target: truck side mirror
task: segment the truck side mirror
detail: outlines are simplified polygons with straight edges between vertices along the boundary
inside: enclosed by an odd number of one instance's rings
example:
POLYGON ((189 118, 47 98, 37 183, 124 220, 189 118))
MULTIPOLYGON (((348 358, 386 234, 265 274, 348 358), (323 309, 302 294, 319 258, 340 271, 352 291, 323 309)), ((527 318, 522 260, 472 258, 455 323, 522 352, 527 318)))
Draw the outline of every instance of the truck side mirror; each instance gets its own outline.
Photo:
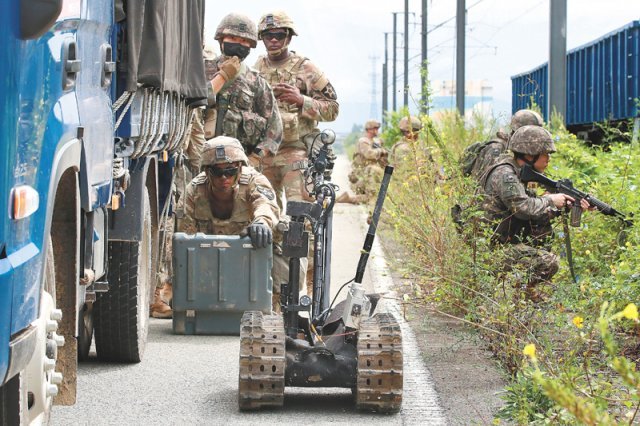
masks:
POLYGON ((39 37, 47 31, 51 27, 58 17, 62 9, 62 0, 20 0, 20 37, 23 39, 34 39, 39 37))

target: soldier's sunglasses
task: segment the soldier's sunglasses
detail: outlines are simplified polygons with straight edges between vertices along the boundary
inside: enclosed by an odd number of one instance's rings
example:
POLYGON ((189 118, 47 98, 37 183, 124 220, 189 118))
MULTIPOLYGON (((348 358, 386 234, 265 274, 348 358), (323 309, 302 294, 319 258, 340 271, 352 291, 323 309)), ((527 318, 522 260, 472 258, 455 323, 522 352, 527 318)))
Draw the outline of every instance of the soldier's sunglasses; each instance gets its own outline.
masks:
POLYGON ((279 41, 283 40, 288 36, 288 32, 284 31, 285 32, 276 32, 266 31, 268 32, 263 32, 261 35, 262 38, 266 40, 274 39, 279 41))
POLYGON ((207 172, 212 174, 213 176, 218 177, 233 177, 237 175, 240 168, 236 167, 224 168, 211 167, 207 167, 207 172))

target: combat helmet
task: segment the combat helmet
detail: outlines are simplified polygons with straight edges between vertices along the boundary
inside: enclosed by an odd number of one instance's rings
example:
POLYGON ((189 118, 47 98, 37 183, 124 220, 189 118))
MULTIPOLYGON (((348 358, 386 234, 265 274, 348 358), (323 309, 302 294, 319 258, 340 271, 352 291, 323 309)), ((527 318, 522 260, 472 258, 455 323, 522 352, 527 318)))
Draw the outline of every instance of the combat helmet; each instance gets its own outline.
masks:
POLYGON ((262 16, 258 24, 258 37, 260 40, 262 32, 271 29, 275 29, 284 28, 289 30, 291 35, 298 35, 295 24, 292 19, 283 11, 273 11, 275 12, 268 13, 262 16))
POLYGON ((367 130, 375 128, 379 128, 381 124, 380 122, 374 119, 367 120, 364 126, 364 129, 367 130))
POLYGON ((544 153, 552 153, 557 151, 551 135, 547 130, 542 127, 535 125, 524 125, 517 130, 511 137, 509 141, 509 148, 512 152, 522 154, 535 156, 544 153))
POLYGON ((409 117, 405 116, 399 122, 398 126, 401 131, 406 132, 410 130, 416 132, 422 129, 422 123, 418 117, 414 116, 409 117), (411 130, 409 127, 409 121, 411 124, 411 130))
POLYGON ((254 49, 257 45, 257 32, 255 23, 250 18, 245 15, 237 13, 230 13, 223 18, 217 28, 214 39, 221 42, 225 35, 235 36, 244 38, 250 41, 250 46, 254 49))
POLYGON ((240 162, 247 166, 249 165, 248 159, 240 142, 235 138, 224 136, 219 136, 206 141, 203 147, 201 155, 201 167, 212 165, 221 164, 228 164, 238 162, 240 162))
POLYGON ((510 125, 512 133, 522 126, 528 125, 543 126, 544 122, 540 114, 532 110, 527 109, 518 110, 512 117, 510 125))

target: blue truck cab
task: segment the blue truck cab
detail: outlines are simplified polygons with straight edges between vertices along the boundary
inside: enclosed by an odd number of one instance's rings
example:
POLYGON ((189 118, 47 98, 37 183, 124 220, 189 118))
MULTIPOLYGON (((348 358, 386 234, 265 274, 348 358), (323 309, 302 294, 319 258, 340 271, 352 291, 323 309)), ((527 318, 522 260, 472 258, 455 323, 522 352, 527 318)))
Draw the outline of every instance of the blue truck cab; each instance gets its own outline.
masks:
POLYGON ((172 168, 187 138, 192 112, 206 97, 202 44, 203 0, 176 2, 133 0, 26 0, 1 2, 0 11, 0 121, 0 424, 34 423, 46 419, 52 403, 74 404, 77 362, 88 357, 93 338, 99 360, 139 363, 143 355, 148 326, 149 308, 159 266, 160 231, 170 201, 172 168))

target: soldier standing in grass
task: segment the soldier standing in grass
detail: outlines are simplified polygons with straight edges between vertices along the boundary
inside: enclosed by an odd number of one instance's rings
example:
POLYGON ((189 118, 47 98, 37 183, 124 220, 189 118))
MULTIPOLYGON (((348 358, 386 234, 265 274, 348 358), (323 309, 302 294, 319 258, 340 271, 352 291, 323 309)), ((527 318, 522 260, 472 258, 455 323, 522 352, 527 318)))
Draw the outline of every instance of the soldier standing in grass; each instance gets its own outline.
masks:
MULTIPOLYGON (((494 226, 492 240, 496 243, 507 245, 506 253, 508 259, 505 270, 522 269, 526 274, 521 285, 525 290, 528 298, 533 301, 540 301, 543 295, 536 287, 542 283, 549 282, 558 270, 558 257, 547 249, 552 232, 550 220, 557 215, 557 210, 571 205, 575 200, 571 197, 561 193, 538 196, 531 192, 520 179, 520 171, 526 163, 542 174, 549 164, 550 155, 556 151, 550 132, 536 125, 527 125, 519 128, 512 136, 509 142, 509 148, 514 155, 505 154, 499 157, 494 165, 488 169, 479 183, 485 194, 482 204, 486 219, 494 226)), ((585 200, 581 200, 581 208, 589 210, 589 203, 585 200)))

